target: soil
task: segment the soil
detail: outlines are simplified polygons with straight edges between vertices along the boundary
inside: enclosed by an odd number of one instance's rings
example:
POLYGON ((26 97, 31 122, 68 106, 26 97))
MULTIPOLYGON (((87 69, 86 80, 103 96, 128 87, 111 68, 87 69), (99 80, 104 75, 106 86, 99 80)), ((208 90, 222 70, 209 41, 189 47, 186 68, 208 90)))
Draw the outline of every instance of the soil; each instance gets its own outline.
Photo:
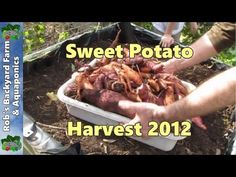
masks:
MULTIPOLYGON (((224 154, 227 143, 227 137, 231 126, 229 118, 233 110, 233 106, 229 106, 222 110, 215 112, 204 117, 204 122, 208 129, 205 131, 193 125, 191 131, 193 135, 177 142, 177 143, 173 150, 166 152, 159 150, 126 137, 115 137, 115 136, 108 138, 103 136, 93 137, 79 137, 75 136, 71 137, 67 136, 64 130, 60 130, 47 127, 47 125, 53 125, 53 126, 66 128, 67 122, 72 121, 81 121, 74 117, 67 113, 67 110, 64 104, 58 100, 56 101, 50 101, 49 97, 45 94, 52 92, 56 94, 59 87, 70 78, 72 73, 71 64, 65 60, 58 62, 52 62, 29 74, 24 76, 24 110, 34 117, 36 121, 46 125, 42 126, 40 127, 53 136, 57 140, 66 146, 68 146, 76 142, 80 142, 83 153, 89 155, 104 155, 108 154, 113 155, 173 155, 177 154, 184 155, 208 155, 212 154, 215 155, 224 154)), ((207 66, 209 65, 197 65, 193 67, 182 71, 176 74, 182 80, 190 82, 197 86, 208 79, 222 71, 213 70, 207 66)), ((91 124, 81 120, 84 125, 91 124)))

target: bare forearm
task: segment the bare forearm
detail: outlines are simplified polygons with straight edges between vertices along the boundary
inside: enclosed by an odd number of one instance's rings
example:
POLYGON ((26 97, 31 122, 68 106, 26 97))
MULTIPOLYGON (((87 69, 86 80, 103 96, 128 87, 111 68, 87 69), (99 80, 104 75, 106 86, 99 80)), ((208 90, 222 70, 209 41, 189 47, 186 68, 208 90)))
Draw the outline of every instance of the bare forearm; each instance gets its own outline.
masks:
POLYGON ((182 60, 181 64, 177 66, 179 71, 180 70, 181 70, 188 67, 193 66, 196 64, 201 63, 201 62, 206 60, 210 58, 211 57, 215 56, 217 53, 213 45, 209 39, 206 34, 203 36, 193 44, 190 47, 192 48, 194 53, 192 58, 190 59, 182 59, 182 60))
POLYGON ((190 22, 190 25, 193 26, 197 24, 196 22, 190 22))
POLYGON ((166 107, 166 112, 163 119, 170 120, 182 120, 193 117, 197 116, 201 116, 215 111, 228 105, 236 103, 236 67, 231 69, 220 74, 204 83, 200 86, 193 92, 183 99, 172 104, 166 107))
POLYGON ((165 31, 165 34, 172 35, 172 32, 175 26, 176 26, 176 22, 169 22, 165 31))

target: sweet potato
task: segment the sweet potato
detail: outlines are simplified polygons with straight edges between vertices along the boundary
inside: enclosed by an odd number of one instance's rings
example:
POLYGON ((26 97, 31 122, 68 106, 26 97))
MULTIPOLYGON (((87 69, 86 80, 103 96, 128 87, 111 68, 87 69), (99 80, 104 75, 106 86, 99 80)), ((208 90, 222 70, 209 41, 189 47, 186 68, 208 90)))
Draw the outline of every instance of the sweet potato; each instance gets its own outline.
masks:
POLYGON ((173 103, 174 102, 175 102, 174 90, 173 87, 168 86, 165 92, 164 103, 164 105, 168 105, 173 103))
POLYGON ((90 89, 85 89, 81 92, 81 96, 82 100, 86 102, 96 106, 104 110, 117 113, 128 117, 131 118, 135 117, 134 116, 134 114, 132 114, 127 111, 122 110, 118 105, 119 101, 124 100, 130 100, 121 94, 120 93, 105 89, 100 90, 90 89))
POLYGON ((152 79, 148 79, 148 84, 157 92, 161 91, 160 90, 160 87, 158 83, 154 80, 152 79))
POLYGON ((153 103, 159 105, 163 105, 163 100, 159 97, 155 95, 151 92, 151 90, 147 84, 142 84, 138 89, 137 87, 137 92, 142 101, 145 102, 153 103))

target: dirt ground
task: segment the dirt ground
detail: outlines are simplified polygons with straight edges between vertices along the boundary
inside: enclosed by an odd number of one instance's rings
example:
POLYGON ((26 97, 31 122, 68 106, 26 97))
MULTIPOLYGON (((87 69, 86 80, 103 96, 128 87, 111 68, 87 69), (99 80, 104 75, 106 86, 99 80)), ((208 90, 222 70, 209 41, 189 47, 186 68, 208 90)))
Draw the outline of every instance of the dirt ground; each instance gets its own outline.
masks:
MULTIPOLYGON (((52 92, 57 93, 58 88, 67 80, 69 79, 72 73, 71 67, 71 63, 65 60, 58 62, 50 62, 31 73, 24 76, 24 110, 34 117, 35 121, 42 123, 41 127, 64 145, 69 146, 69 145, 79 141, 83 150, 84 154, 91 155, 107 154, 116 155, 173 155, 177 154, 184 155, 208 155, 212 154, 215 155, 224 154, 227 142, 227 138, 231 125, 229 121, 229 117, 233 110, 233 106, 230 106, 220 111, 211 114, 204 117, 204 122, 208 129, 205 131, 200 129, 194 125, 192 127, 192 136, 180 141, 178 141, 174 149, 168 152, 165 152, 125 137, 112 137, 108 138, 103 136, 95 137, 75 137, 77 136, 67 137, 65 131, 47 127, 49 125, 65 128, 68 121, 77 121, 79 120, 68 114, 65 105, 59 101, 51 101, 45 93, 52 92)), ((197 65, 193 67, 182 71, 177 74, 180 79, 190 82, 196 86, 197 86, 214 75, 221 71, 214 70, 205 65, 197 65)), ((82 121, 85 125, 90 123, 82 121)))

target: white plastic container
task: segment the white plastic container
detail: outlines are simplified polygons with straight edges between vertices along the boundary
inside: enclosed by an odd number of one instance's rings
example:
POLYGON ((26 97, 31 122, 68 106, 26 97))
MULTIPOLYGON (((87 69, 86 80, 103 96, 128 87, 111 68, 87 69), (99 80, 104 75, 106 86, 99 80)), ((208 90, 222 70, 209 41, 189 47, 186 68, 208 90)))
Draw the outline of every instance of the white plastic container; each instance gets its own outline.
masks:
MULTIPOLYGON (((116 125, 120 123, 126 123, 130 121, 130 119, 126 117, 111 112, 105 111, 99 108, 94 106, 71 98, 65 95, 65 90, 70 83, 73 83, 78 73, 73 73, 72 78, 62 85, 59 89, 57 95, 59 99, 60 100, 65 103, 69 113, 74 116, 78 118, 97 125, 116 125)), ((170 136, 162 137, 158 136, 158 137, 143 138, 141 137, 131 137, 131 138, 148 145, 155 147, 164 151, 169 151, 173 149, 178 140, 181 140, 185 138, 180 136, 178 137, 173 136, 173 134, 168 135, 170 136)), ((184 81, 181 82, 187 87, 188 91, 188 92, 192 92, 196 87, 193 85, 184 81)))

